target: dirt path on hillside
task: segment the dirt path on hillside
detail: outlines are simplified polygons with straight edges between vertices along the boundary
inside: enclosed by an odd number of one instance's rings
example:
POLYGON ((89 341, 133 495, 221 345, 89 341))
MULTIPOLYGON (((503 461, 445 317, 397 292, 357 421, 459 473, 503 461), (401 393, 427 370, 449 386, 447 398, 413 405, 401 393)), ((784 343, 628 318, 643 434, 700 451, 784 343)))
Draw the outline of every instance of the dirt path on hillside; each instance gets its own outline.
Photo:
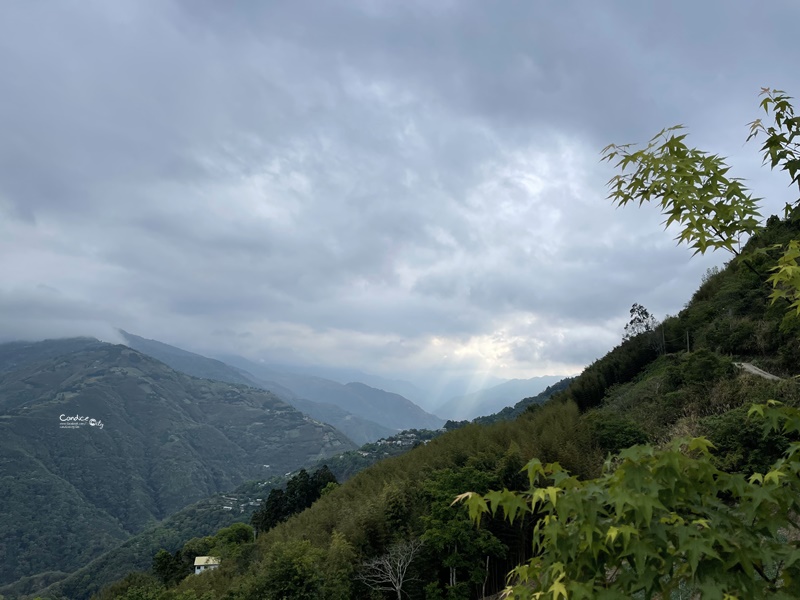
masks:
POLYGON ((747 372, 760 377, 770 380, 781 380, 781 378, 772 374, 768 373, 757 367, 749 363, 737 362, 733 364, 739 368, 747 372))

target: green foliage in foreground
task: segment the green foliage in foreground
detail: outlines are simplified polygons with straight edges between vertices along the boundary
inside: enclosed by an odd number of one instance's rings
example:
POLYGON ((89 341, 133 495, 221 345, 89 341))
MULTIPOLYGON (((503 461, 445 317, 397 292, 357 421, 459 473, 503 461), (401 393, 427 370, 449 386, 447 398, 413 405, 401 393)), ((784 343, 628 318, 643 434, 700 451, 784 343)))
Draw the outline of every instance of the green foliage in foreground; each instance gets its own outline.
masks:
MULTIPOLYGON (((665 227, 676 224, 680 227, 679 242, 685 242, 698 253, 719 249, 727 250, 761 277, 753 263, 740 252, 740 239, 750 237, 764 228, 759 222, 758 199, 752 197, 739 178, 726 176, 730 168, 721 157, 685 145, 686 134, 675 135, 682 125, 661 130, 644 149, 635 150, 632 145, 609 145, 603 151, 603 159, 610 162, 615 161, 620 173, 609 180, 610 198, 619 207, 636 201, 640 206, 650 201, 657 203, 666 219, 665 227)), ((800 117, 796 117, 789 96, 781 90, 763 89, 761 107, 773 122, 767 126, 758 118, 751 123, 748 141, 761 135, 766 138, 761 148, 765 163, 788 173, 792 185, 800 185, 800 117)), ((783 300, 796 315, 800 315, 800 240, 794 239, 771 248, 782 253, 767 280, 772 286, 771 301, 783 300)), ((786 204, 785 217, 794 216, 800 204, 800 198, 793 204, 786 204)))
MULTIPOLYGON (((668 598, 679 589, 689 589, 707 599, 731 600, 747 598, 787 599, 800 597, 800 545, 796 539, 800 529, 792 518, 800 509, 800 442, 791 443, 784 457, 775 462, 768 472, 750 475, 730 474, 715 468, 712 459, 713 446, 706 438, 677 439, 664 451, 641 445, 623 451, 615 461, 609 460, 601 477, 581 482, 556 463, 544 465, 536 458, 526 465, 530 486, 525 492, 494 491, 484 495, 468 493, 458 497, 466 502, 476 523, 486 512, 496 516, 499 508, 511 523, 528 513, 536 518, 532 531, 534 556, 511 572, 510 598, 624 599, 633 597, 668 598)), ((790 435, 800 433, 800 410, 773 403, 752 406, 749 415, 763 417, 765 434, 777 431, 790 435)))

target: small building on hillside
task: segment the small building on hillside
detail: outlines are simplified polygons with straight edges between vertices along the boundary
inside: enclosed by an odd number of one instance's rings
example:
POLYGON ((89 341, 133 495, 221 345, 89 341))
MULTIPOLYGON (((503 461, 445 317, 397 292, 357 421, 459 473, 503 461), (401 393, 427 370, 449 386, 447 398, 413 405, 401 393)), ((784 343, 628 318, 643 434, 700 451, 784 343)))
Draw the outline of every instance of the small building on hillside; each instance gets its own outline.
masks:
POLYGON ((220 564, 220 560, 218 557, 206 556, 196 556, 194 563, 195 574, 198 574, 206 570, 212 570, 218 568, 220 564))

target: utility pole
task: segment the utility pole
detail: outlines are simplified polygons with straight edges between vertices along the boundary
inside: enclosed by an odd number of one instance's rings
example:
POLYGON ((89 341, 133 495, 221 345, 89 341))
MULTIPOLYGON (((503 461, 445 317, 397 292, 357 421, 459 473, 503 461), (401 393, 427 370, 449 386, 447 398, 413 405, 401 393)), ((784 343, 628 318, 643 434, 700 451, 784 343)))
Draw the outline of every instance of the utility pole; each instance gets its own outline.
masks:
POLYGON ((688 354, 690 351, 690 346, 689 331, 687 328, 686 333, 687 352, 688 354))

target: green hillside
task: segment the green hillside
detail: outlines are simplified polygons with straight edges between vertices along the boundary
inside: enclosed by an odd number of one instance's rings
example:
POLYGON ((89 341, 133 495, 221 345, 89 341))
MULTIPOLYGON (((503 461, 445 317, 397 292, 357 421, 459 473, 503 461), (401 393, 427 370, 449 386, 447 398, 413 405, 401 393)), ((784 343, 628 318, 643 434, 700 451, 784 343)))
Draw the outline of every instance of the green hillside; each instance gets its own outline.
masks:
POLYGON ((237 523, 246 523, 257 507, 259 496, 268 494, 272 486, 258 487, 257 493, 239 489, 210 497, 185 507, 158 523, 150 526, 111 549, 83 565, 72 573, 64 573, 53 585, 41 584, 36 577, 32 580, 24 579, 0 589, 0 593, 9 598, 14 598, 29 594, 76 599, 87 598, 101 587, 119 579, 132 570, 148 570, 152 564, 152 558, 162 547, 173 551, 192 538, 212 535, 222 528, 237 523))
MULTIPOLYGON (((284 488, 291 477, 284 475, 273 477, 266 481, 248 481, 230 491, 209 497, 184 508, 158 523, 148 527, 71 573, 52 573, 22 579, 8 586, 0 587, 0 594, 13 598, 28 594, 39 594, 76 600, 87 598, 101 587, 122 577, 131 570, 148 570, 151 566, 153 557, 162 549, 173 552, 181 548, 188 540, 213 534, 220 528, 236 523, 249 523, 254 512, 263 506, 271 490, 284 488)), ((311 472, 328 467, 338 481, 345 481, 358 472, 388 457, 398 456, 440 435, 439 431, 421 430, 410 430, 397 435, 322 459, 310 467, 311 472)))
POLYGON ((269 393, 252 388, 192 378, 176 372, 157 361, 128 348, 89 340, 0 345, 0 477, 3 493, 0 518, 0 585, 9 585, 19 579, 49 573, 42 581, 46 583, 82 566, 144 528, 207 496, 233 488, 244 481, 291 471, 355 446, 334 428, 312 420, 269 393))

